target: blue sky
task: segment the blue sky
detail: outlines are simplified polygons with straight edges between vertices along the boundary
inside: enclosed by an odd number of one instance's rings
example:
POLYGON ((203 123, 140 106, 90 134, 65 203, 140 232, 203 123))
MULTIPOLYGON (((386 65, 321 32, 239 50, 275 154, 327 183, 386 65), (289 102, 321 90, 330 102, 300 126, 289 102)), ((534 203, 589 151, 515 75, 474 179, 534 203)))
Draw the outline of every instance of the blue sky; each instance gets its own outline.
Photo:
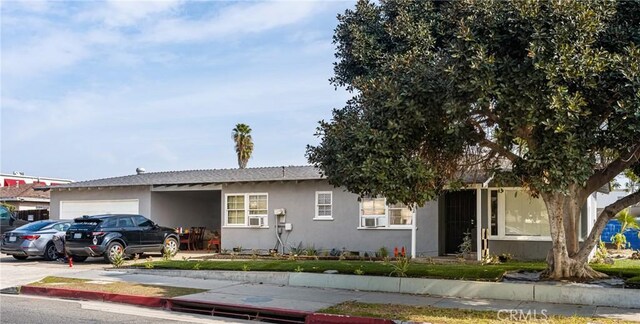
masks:
POLYGON ((4 173, 22 171, 29 175, 83 180, 132 174, 137 166, 156 171, 238 167, 230 132, 237 122, 251 125, 255 148, 249 167, 306 164, 305 145, 317 143, 314 133, 318 120, 330 118, 332 109, 342 107, 349 96, 344 90, 336 89, 327 81, 333 75, 334 47, 331 42, 337 14, 353 6, 353 2, 337 1, 232 2, 228 1, 190 2, 168 0, 164 1, 76 1, 72 2, 2 1, 1 16, 1 148, 0 170, 4 173))

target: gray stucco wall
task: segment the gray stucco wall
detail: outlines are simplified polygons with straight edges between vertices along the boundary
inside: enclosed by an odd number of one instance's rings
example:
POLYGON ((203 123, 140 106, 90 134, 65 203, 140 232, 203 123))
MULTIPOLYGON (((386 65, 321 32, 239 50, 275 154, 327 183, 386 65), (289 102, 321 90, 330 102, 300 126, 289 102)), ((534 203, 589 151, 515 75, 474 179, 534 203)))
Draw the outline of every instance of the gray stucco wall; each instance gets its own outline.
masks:
POLYGON ((177 192, 151 192, 151 214, 154 221, 164 226, 173 227, 185 227, 204 226, 211 230, 220 230, 220 191, 179 191, 177 192))
MULTIPOLYGON (((244 228, 222 227, 222 248, 229 249, 240 246, 244 249, 257 249, 261 250, 274 248, 277 242, 274 209, 283 208, 287 209, 286 222, 292 224, 293 230, 282 235, 286 248, 297 246, 300 242, 304 245, 314 245, 316 249, 345 249, 351 251, 362 251, 374 252, 383 246, 391 252, 395 246, 405 246, 408 253, 411 245, 411 229, 358 229, 359 221, 359 205, 357 195, 335 188, 324 181, 304 181, 302 182, 282 182, 223 185, 221 211, 224 218, 224 195, 236 193, 268 193, 269 228, 244 228), (315 212, 315 191, 333 191, 332 220, 314 220, 315 212)), ((437 203, 432 203, 418 209, 417 214, 419 231, 417 233, 417 254, 430 255, 437 255, 437 203)))
POLYGON ((489 240, 489 249, 491 254, 499 255, 503 253, 510 253, 515 259, 524 260, 541 260, 545 259, 547 254, 551 247, 551 241, 527 241, 505 240, 489 240))
POLYGON ((133 186, 126 187, 95 189, 80 189, 62 190, 52 189, 50 196, 50 219, 59 219, 60 215, 60 201, 67 200, 102 200, 125 199, 139 199, 139 214, 148 217, 151 215, 151 194, 149 186, 133 186))

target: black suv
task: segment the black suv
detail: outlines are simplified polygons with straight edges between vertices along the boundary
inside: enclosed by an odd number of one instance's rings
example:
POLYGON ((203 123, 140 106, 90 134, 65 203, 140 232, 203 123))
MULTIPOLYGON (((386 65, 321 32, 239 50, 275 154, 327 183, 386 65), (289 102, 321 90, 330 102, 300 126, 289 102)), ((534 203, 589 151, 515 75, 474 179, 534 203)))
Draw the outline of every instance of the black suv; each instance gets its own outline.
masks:
POLYGON ((150 220, 140 215, 123 215, 98 215, 76 218, 67 231, 65 237, 65 251, 77 261, 84 261, 88 256, 96 257, 103 256, 106 261, 113 263, 115 255, 122 253, 124 257, 147 252, 163 252, 167 251, 173 255, 179 250, 179 237, 175 229, 158 226, 150 220))

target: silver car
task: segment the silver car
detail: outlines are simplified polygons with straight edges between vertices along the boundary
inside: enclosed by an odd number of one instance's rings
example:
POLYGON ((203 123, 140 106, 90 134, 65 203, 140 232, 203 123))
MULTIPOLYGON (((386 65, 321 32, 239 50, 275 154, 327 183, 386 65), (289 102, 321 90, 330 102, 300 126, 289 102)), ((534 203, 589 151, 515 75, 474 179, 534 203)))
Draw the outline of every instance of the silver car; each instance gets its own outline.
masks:
POLYGON ((2 244, 0 247, 0 252, 11 255, 16 259, 20 260, 24 260, 31 256, 42 256, 46 260, 55 260, 60 256, 53 241, 54 236, 67 231, 72 221, 46 220, 34 222, 27 224, 5 233, 2 237, 2 244))

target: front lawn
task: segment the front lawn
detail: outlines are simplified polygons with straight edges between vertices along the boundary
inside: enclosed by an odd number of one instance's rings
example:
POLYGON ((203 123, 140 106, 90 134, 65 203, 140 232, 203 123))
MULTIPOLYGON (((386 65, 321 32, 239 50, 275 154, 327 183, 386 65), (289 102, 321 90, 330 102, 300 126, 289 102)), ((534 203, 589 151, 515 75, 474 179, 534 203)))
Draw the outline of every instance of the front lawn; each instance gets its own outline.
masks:
MULTIPOLYGON (((156 269, 209 270, 254 271, 277 271, 321 273, 327 270, 336 270, 342 274, 359 274, 381 276, 397 275, 393 273, 395 262, 349 261, 303 260, 253 260, 231 261, 185 261, 174 260, 170 261, 160 261, 149 263, 138 263, 131 266, 140 267, 151 266, 156 269)), ((406 272, 406 276, 411 277, 489 281, 498 281, 506 271, 515 271, 519 270, 532 271, 539 271, 544 270, 546 266, 544 262, 509 262, 496 265, 482 265, 475 263, 455 263, 439 264, 419 263, 411 262, 406 272)), ((593 265, 594 269, 601 271, 610 275, 625 278, 640 276, 640 260, 619 260, 613 265, 593 265)))

